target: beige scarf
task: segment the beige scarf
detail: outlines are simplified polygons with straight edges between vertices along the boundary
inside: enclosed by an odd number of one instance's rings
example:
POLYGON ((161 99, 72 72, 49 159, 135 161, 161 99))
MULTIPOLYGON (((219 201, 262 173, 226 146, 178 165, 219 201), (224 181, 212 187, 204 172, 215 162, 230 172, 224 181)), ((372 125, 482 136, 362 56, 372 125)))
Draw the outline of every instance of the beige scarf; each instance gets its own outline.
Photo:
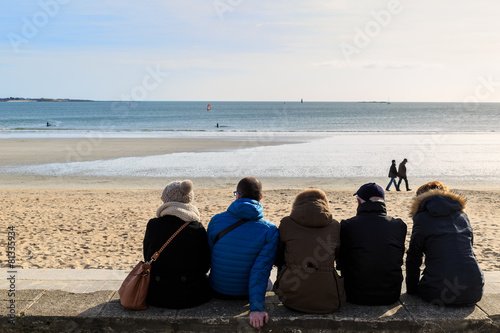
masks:
POLYGON ((157 217, 162 217, 166 215, 172 215, 177 217, 181 219, 186 222, 195 221, 200 221, 200 214, 198 210, 194 205, 177 202, 167 202, 159 207, 157 210, 157 217))

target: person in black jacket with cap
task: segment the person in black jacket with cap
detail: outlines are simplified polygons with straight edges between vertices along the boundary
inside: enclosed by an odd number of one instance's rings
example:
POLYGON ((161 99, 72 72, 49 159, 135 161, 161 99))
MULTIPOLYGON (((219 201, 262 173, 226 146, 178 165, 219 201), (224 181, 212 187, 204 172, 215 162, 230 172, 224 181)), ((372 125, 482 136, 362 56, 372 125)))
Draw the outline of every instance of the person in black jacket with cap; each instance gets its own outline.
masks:
POLYGON ((343 278, 347 302, 364 305, 389 305, 398 301, 401 293, 401 287, 403 279, 402 268, 407 226, 401 219, 393 218, 387 215, 385 201, 385 195, 383 189, 374 182, 362 185, 355 194, 358 201, 357 216, 341 221, 340 240, 340 249, 337 264, 343 278))
POLYGON ((411 207, 411 215, 414 222, 406 262, 407 273, 406 282, 408 294, 417 294, 426 301, 442 306, 472 306, 482 298, 484 283, 483 273, 478 264, 472 247, 473 243, 473 235, 471 225, 465 211, 466 199, 458 194, 452 192, 439 181, 433 181, 421 186, 419 189, 411 207), (420 265, 425 254, 425 268, 421 277, 420 265))

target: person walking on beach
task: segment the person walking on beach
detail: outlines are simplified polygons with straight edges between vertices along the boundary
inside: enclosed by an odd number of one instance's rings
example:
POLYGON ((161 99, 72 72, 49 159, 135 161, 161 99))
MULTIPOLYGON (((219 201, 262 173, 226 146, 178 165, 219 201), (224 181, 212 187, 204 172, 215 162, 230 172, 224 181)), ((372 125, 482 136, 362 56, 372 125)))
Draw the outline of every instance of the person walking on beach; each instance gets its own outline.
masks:
POLYGON ((179 233, 152 264, 151 276, 146 300, 147 304, 159 307, 175 309, 194 307, 209 301, 213 297, 207 274, 210 267, 210 254, 206 230, 200 222, 200 214, 198 210, 192 203, 194 199, 193 185, 190 180, 170 182, 165 188, 161 196, 163 203, 157 210, 156 217, 148 221, 143 242, 143 252, 144 260, 148 261, 180 227, 189 222, 187 226, 179 233))
POLYGON ((411 191, 411 188, 410 190, 407 177, 406 164, 409 161, 405 158, 399 165, 398 171, 397 174, 399 178, 400 178, 398 183, 397 188, 400 189, 400 187, 402 180, 404 180, 406 185, 406 189, 407 191, 411 191))
POLYGON ((347 302, 363 305, 388 305, 397 302, 400 296, 403 278, 402 267, 407 227, 403 220, 386 215, 385 195, 383 189, 375 183, 367 183, 360 187, 356 193, 358 203, 357 216, 340 222, 340 248, 337 265, 344 280, 344 285, 347 298, 347 302))
POLYGON ((408 294, 417 294, 426 301, 437 305, 460 306, 472 306, 482 298, 484 283, 483 273, 478 264, 473 249, 473 232, 467 215, 464 211, 466 204, 466 199, 460 195, 452 192, 439 181, 433 181, 422 186, 418 189, 410 210, 414 223, 409 248, 407 252, 406 267, 407 271, 406 282, 408 294), (420 269, 424 255, 425 257, 425 268, 422 275, 420 269))
POLYGON ((392 160, 392 164, 391 164, 388 176, 388 177, 392 179, 390 181, 386 187, 385 191, 390 191, 390 187, 394 182, 394 186, 398 192, 399 191, 400 191, 399 187, 397 184, 396 178, 398 177, 398 174, 396 166, 396 160, 392 160))
POLYGON ((274 291, 284 305, 292 309, 308 313, 330 313, 338 310, 345 301, 345 294, 343 286, 343 279, 339 277, 335 268, 335 256, 340 244, 340 223, 333 219, 326 194, 322 190, 315 188, 309 188, 299 193, 295 199, 290 216, 284 217, 279 226, 279 244, 275 264, 278 268, 277 280, 274 286, 274 291))
POLYGON ((216 298, 227 299, 249 299, 250 305, 250 324, 255 328, 260 328, 269 320, 269 316, 265 309, 265 295, 268 288, 268 280, 275 259, 279 235, 277 227, 272 223, 264 219, 263 208, 260 202, 262 198, 262 183, 254 177, 247 177, 240 180, 234 193, 236 199, 225 212, 215 215, 209 223, 207 228, 208 240, 211 252, 212 264, 210 274, 210 283, 216 298))

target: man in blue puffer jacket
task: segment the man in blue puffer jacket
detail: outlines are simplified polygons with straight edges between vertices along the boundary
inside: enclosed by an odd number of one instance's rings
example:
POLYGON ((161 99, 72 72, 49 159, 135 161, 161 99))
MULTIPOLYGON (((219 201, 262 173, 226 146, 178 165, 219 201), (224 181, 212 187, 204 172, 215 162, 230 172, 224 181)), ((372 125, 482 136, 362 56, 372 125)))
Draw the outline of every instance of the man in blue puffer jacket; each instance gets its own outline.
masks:
POLYGON ((211 251, 211 259, 210 284, 218 298, 249 299, 250 303, 250 324, 256 328, 260 328, 269 318, 264 303, 268 280, 276 254, 279 236, 277 226, 263 218, 263 209, 260 203, 262 196, 262 186, 259 180, 253 177, 247 177, 240 180, 235 191, 236 199, 225 212, 215 215, 211 220, 207 229, 208 239, 211 251), (226 228, 243 219, 249 220, 221 237, 214 246, 214 241, 218 234, 226 228))

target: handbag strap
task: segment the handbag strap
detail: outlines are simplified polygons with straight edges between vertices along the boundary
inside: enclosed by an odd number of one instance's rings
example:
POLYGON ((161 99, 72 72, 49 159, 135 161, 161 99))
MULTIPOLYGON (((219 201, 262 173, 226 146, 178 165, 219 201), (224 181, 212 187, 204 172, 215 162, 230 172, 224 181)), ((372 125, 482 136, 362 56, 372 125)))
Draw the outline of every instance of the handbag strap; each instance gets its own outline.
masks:
POLYGON ((220 232, 215 238, 213 244, 214 247, 218 240, 231 231, 243 224, 249 221, 249 219, 241 219, 241 220, 229 226, 220 232))
POLYGON ((187 222, 184 224, 173 234, 171 236, 159 250, 152 255, 151 259, 148 263, 150 264, 158 259, 158 258, 161 253, 170 242, 191 222, 187 222))

